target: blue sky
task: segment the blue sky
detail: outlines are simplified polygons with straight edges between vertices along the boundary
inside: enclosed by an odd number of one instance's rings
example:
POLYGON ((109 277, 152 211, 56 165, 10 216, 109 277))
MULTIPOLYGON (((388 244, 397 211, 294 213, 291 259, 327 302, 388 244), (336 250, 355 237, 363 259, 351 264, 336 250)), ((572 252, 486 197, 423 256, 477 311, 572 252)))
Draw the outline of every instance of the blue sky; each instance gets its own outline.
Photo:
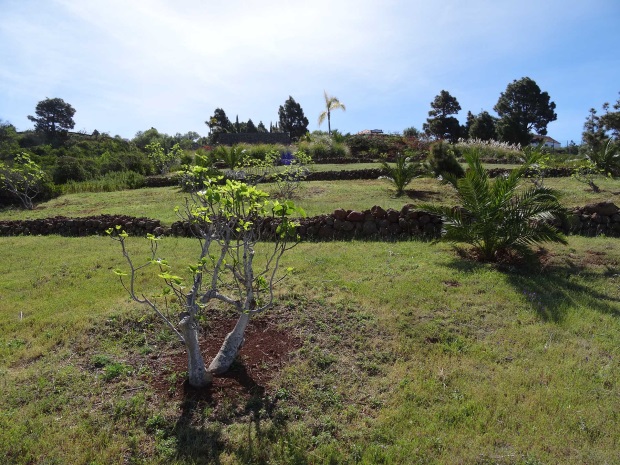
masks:
POLYGON ((193 131, 207 135, 206 121, 217 107, 223 108, 230 119, 277 122, 277 109, 290 96, 300 103, 314 130, 323 107, 323 90, 338 97, 348 110, 332 114, 332 127, 347 133, 373 128, 395 133, 412 126, 421 129, 434 98, 443 88, 457 98, 463 110, 456 116, 464 123, 468 109, 475 114, 483 110, 491 112, 500 95, 512 81, 528 75, 556 102, 558 119, 549 125, 548 134, 564 144, 569 140, 579 141, 588 109, 617 100, 620 89, 620 0, 260 0, 0 0, 0 118, 23 130, 33 127, 26 115, 33 115, 38 100, 59 97, 75 107, 75 130, 99 131, 132 139, 137 131, 153 128, 171 134, 193 131))

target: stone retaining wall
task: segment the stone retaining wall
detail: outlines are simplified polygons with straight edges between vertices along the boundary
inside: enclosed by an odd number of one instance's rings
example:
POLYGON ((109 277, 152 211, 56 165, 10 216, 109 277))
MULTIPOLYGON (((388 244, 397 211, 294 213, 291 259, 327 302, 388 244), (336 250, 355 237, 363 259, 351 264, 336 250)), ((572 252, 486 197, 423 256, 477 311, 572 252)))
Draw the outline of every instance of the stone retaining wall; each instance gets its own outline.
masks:
MULTIPOLYGON (((302 240, 324 240, 362 238, 377 239, 404 239, 413 237, 434 238, 439 236, 442 226, 441 217, 415 209, 415 205, 405 205, 401 210, 385 209, 378 206, 362 211, 338 209, 331 214, 301 219, 299 230, 302 240)), ((162 226, 159 220, 118 215, 101 215, 96 217, 70 218, 59 216, 45 219, 14 221, 0 221, 0 236, 39 235, 85 236, 92 235, 104 235, 107 229, 120 225, 132 236, 143 236, 149 233, 157 235, 171 235, 185 237, 192 237, 190 224, 183 222, 175 222, 169 227, 162 226)), ((620 209, 612 202, 603 202, 569 210, 565 222, 556 225, 566 233, 590 236, 603 235, 620 237, 620 209)), ((278 224, 275 220, 266 219, 260 225, 266 238, 272 237, 278 224)))

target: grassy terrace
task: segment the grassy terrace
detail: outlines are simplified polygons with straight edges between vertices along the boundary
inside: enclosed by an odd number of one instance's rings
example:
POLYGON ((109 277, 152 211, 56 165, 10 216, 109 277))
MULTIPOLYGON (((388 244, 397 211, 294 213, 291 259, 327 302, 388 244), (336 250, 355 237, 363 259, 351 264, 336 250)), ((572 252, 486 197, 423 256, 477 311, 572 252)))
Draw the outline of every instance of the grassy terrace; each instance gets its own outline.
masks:
MULTIPOLYGON (((4 272, 0 287, 0 457, 9 464, 366 464, 616 464, 620 453, 620 249, 618 239, 570 237, 568 246, 548 245, 537 263, 509 267, 476 263, 460 258, 450 246, 417 241, 301 243, 284 256, 284 265, 295 269, 278 287, 278 305, 255 322, 295 340, 294 348, 279 363, 250 366, 242 349, 239 366, 246 375, 238 391, 214 390, 201 397, 184 390, 183 354, 168 330, 152 314, 130 302, 111 270, 123 264, 118 245, 106 237, 70 238, 53 236, 0 238, 4 272)), ((96 194, 65 195, 29 211, 0 211, 0 220, 56 216, 84 216, 110 212, 158 218, 169 224, 175 220, 172 208, 184 199, 174 187, 96 194)), ((394 199, 385 181, 308 182, 299 202, 311 216, 340 207, 362 209, 376 205, 399 208, 406 202, 454 202, 449 189, 429 179, 417 179, 409 186, 409 198, 394 199)), ((595 195, 575 180, 564 178, 545 181, 564 192, 563 204, 570 206, 605 200, 619 201, 619 181, 600 180, 602 192, 595 195)), ((159 247, 164 255, 180 274, 197 247, 191 239, 165 238, 159 247)), ((211 345, 220 345, 208 337, 227 316, 216 306, 205 311, 205 340, 211 345)), ((139 280, 146 293, 160 292, 160 281, 154 276, 139 280)), ((147 242, 131 237, 130 246, 137 257, 147 255, 147 242)))
MULTIPOLYGON (((26 211, 17 209, 0 211, 0 220, 8 220, 42 218, 60 215, 72 217, 80 217, 101 214, 124 214, 139 217, 144 216, 159 219, 167 225, 177 220, 173 209, 175 205, 183 205, 185 194, 175 188, 167 187, 100 193, 68 194, 38 205, 34 211, 26 211)), ((428 178, 421 178, 413 181, 409 186, 404 197, 394 199, 392 187, 384 180, 331 181, 317 181, 305 183, 297 203, 311 216, 332 212, 335 208, 356 209, 361 210, 377 205, 399 209, 406 203, 440 203, 453 204, 455 201, 450 188, 441 185, 438 181, 428 178)), ((610 201, 620 202, 620 186, 617 181, 602 178, 597 181, 602 191, 594 194, 586 185, 571 178, 551 178, 545 180, 545 184, 558 190, 563 194, 562 202, 566 207, 581 206, 591 202, 610 201)), ((268 191, 271 185, 265 184, 260 187, 268 191)))

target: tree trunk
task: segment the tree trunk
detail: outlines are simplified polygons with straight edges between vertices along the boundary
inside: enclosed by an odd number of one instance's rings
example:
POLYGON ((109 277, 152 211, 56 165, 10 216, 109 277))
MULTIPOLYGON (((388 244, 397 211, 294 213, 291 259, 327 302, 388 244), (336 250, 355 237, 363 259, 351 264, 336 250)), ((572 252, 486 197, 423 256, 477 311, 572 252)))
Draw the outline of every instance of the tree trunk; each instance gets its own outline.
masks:
POLYGON ((185 340, 185 344, 188 356, 188 370, 189 384, 193 387, 199 388, 209 385, 212 381, 212 375, 206 369, 204 361, 200 349, 198 338, 198 326, 193 317, 186 312, 179 324, 179 328, 185 340))
POLYGON ((242 313, 239 318, 234 328, 226 337, 218 353, 209 366, 209 372, 216 374, 220 374, 226 372, 230 367, 243 343, 245 330, 250 320, 250 313, 242 313))

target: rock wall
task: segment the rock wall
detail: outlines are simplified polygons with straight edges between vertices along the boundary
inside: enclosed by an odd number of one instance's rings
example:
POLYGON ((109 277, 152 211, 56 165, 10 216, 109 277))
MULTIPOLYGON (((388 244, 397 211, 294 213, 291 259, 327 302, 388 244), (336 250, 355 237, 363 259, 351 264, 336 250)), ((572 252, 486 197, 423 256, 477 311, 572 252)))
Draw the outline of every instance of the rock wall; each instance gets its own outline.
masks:
POLYGON ((562 229, 566 232, 579 235, 590 236, 604 235, 614 237, 620 237, 620 210, 614 203, 608 202, 602 202, 600 203, 590 204, 570 210, 567 216, 565 224, 562 225, 562 229))
MULTIPOLYGON (((380 239, 435 238, 441 234, 442 222, 440 217, 416 209, 415 205, 405 205, 401 210, 387 209, 375 206, 370 209, 361 211, 338 209, 330 214, 301 219, 299 233, 302 240, 338 240, 358 238, 380 239)), ((192 237, 192 227, 186 222, 175 222, 169 227, 162 226, 159 220, 118 215, 101 215, 96 217, 70 218, 60 216, 42 219, 17 221, 0 221, 0 236, 39 235, 85 236, 92 235, 104 235, 106 230, 119 225, 132 236, 143 236, 149 233, 157 235, 171 235, 183 237, 192 237)), ((620 238, 620 209, 612 202, 601 202, 569 210, 565 221, 555 224, 566 233, 590 236, 603 235, 620 238)), ((273 237, 278 224, 276 220, 265 219, 259 225, 266 238, 273 237)))

